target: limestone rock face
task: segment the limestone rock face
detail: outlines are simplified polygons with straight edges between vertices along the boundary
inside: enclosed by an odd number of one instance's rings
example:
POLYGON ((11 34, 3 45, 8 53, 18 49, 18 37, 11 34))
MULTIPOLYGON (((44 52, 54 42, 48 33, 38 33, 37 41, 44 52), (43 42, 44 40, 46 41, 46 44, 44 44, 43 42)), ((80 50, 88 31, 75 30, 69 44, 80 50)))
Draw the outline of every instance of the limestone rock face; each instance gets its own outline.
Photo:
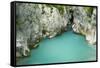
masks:
POLYGON ((96 9, 95 8, 87 7, 73 7, 74 12, 73 15, 74 16, 73 23, 72 27, 74 32, 79 33, 85 35, 87 41, 91 44, 95 45, 96 43, 96 9))
POLYGON ((67 30, 67 24, 69 20, 68 18, 69 14, 67 13, 70 11, 64 6, 59 6, 57 7, 52 5, 48 5, 42 4, 44 5, 39 4, 35 4, 17 3, 16 6, 16 28, 17 34, 16 38, 17 36, 16 42, 17 54, 20 54, 24 56, 27 56, 30 51, 30 46, 33 47, 35 47, 40 40, 46 37, 48 38, 52 38, 56 36, 57 34, 67 30), (61 10, 58 9, 63 9, 61 10), (67 9, 67 11, 65 10, 67 9))
POLYGON ((96 10, 95 8, 87 7, 77 7, 71 6, 55 5, 37 4, 21 3, 17 3, 16 6, 16 57, 27 56, 29 55, 30 49, 31 48, 35 48, 37 47, 39 42, 43 39, 47 37, 48 38, 52 38, 68 30, 67 29, 68 24, 70 24, 71 27, 72 25, 72 30, 77 33, 79 33, 85 35, 86 39, 90 44, 94 44, 95 46, 96 40, 96 10))

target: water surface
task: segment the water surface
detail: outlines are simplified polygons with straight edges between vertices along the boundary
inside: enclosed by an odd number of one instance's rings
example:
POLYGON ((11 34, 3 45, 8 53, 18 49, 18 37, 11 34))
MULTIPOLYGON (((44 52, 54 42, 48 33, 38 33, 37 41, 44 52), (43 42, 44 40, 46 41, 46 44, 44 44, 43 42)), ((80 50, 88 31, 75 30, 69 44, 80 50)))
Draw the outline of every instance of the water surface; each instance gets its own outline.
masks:
POLYGON ((86 41, 84 36, 76 34, 71 31, 66 31, 68 32, 64 32, 62 35, 55 37, 51 39, 46 39, 42 40, 39 44, 39 47, 35 49, 34 48, 31 52, 31 56, 26 58, 24 58, 19 61, 18 61, 17 65, 23 65, 34 64, 38 64, 53 63, 70 62, 85 61, 91 61, 96 60, 96 51, 95 47, 92 46, 87 43, 87 41, 86 41))

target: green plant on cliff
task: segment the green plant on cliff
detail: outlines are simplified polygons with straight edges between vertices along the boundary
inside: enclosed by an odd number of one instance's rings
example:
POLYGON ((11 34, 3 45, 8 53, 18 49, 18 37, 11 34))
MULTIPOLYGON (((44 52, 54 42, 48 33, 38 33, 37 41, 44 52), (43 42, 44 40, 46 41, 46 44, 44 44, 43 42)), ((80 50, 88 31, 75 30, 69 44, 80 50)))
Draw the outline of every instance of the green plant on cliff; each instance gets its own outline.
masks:
POLYGON ((93 12, 93 7, 84 7, 84 9, 88 16, 91 17, 91 16, 93 12))
POLYGON ((66 6, 60 5, 53 5, 47 4, 46 6, 51 8, 52 11, 52 7, 53 7, 57 8, 60 14, 63 15, 64 13, 64 7, 66 6))

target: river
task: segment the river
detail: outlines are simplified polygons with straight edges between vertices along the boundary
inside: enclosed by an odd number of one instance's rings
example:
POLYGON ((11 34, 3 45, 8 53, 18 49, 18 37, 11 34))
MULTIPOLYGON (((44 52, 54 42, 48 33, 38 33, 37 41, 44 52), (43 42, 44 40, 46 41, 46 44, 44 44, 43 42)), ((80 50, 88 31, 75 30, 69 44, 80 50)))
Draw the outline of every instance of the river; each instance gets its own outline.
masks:
POLYGON ((96 50, 95 46, 89 45, 87 41, 85 40, 85 36, 84 36, 77 34, 76 34, 72 31, 66 31, 68 32, 64 32, 62 35, 58 36, 55 37, 51 39, 47 39, 47 38, 43 40, 39 43, 39 47, 35 49, 32 49, 31 54, 29 57, 24 58, 20 59, 17 63, 17 65, 21 65, 36 64, 40 64, 51 63, 55 63, 68 62, 87 61, 91 61, 96 60, 96 50))

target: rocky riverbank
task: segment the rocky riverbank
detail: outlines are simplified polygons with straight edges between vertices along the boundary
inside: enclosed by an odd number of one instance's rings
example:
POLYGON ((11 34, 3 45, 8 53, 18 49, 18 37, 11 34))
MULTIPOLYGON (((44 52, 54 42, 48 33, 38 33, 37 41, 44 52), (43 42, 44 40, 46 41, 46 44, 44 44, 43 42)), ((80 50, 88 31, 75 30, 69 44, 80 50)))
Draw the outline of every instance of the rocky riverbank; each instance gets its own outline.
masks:
POLYGON ((39 45, 38 44, 42 39, 47 38, 52 38, 61 34, 66 31, 67 31, 67 25, 69 24, 71 25, 74 32, 79 33, 85 35, 87 41, 91 44, 95 44, 96 42, 96 8, 86 7, 80 7, 76 6, 78 7, 70 6, 56 5, 36 4, 17 3, 16 6, 16 32, 17 30, 16 39, 16 57, 28 56, 30 52, 31 48, 35 48, 39 45))
POLYGON ((77 7, 75 8, 74 9, 73 18, 74 16, 73 20, 73 24, 72 27, 74 32, 79 33, 83 35, 85 35, 86 39, 88 42, 89 43, 93 45, 96 45, 96 9, 95 8, 87 7, 82 8, 84 7, 77 7))

